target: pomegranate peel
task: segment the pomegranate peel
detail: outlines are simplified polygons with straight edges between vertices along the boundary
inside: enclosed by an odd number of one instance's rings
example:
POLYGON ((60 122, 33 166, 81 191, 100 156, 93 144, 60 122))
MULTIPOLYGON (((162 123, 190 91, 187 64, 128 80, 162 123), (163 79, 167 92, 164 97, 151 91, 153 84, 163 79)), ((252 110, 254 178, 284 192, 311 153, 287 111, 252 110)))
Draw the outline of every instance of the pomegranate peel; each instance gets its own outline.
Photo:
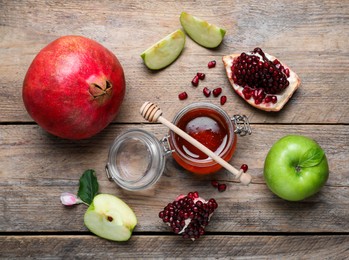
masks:
MULTIPOLYGON (((286 87, 279 92, 275 93, 265 93, 258 88, 250 88, 250 86, 242 86, 238 84, 234 81, 234 73, 232 67, 234 63, 242 54, 236 53, 235 54, 227 55, 222 58, 225 68, 227 76, 235 92, 240 96, 247 102, 254 107, 266 111, 271 111, 275 112, 280 111, 292 96, 295 91, 299 88, 301 81, 297 74, 292 70, 284 63, 283 63, 275 57, 267 53, 264 53, 268 60, 272 62, 276 62, 280 64, 284 69, 283 74, 288 74, 286 75, 288 83, 286 87), (255 97, 260 97, 258 99, 255 97)), ((247 54, 250 55, 252 52, 247 54)))
POLYGON ((89 138, 103 130, 116 116, 124 98, 126 86, 124 72, 120 62, 114 54, 96 41, 81 36, 67 35, 59 38, 50 43, 37 54, 27 71, 23 84, 22 95, 24 104, 30 116, 46 131, 61 138, 76 140, 89 138))

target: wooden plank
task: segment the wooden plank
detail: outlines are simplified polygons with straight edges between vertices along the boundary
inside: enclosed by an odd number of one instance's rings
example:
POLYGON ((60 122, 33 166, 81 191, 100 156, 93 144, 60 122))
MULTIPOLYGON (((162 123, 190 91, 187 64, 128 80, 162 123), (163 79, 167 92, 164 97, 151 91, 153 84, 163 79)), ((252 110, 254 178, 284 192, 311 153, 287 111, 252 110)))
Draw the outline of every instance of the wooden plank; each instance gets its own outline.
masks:
POLYGON ((147 258, 278 258, 347 259, 349 254, 349 219, 348 215, 349 181, 348 175, 349 155, 349 94, 347 90, 349 81, 348 22, 349 2, 328 0, 319 2, 302 0, 262 2, 257 0, 241 1, 138 1, 85 1, 79 0, 65 1, 0 1, 0 167, 0 259, 29 258, 147 258), (180 108, 194 101, 219 103, 219 99, 203 97, 202 90, 205 86, 211 88, 222 87, 229 100, 223 108, 230 114, 246 114, 252 123, 253 135, 238 139, 237 150, 230 162, 236 166, 247 163, 254 180, 249 187, 240 186, 224 169, 213 175, 197 176, 185 171, 176 164, 170 155, 167 159, 166 168, 159 182, 149 190, 138 192, 124 191, 108 180, 104 170, 110 145, 116 136, 131 128, 140 128, 155 134, 159 139, 167 133, 167 128, 156 124, 145 124, 138 110, 145 100, 156 102, 162 109, 166 118, 171 119, 180 108), (21 96, 22 83, 27 69, 37 52, 52 40, 66 34, 79 34, 97 40, 116 54, 124 67, 127 84, 127 93, 120 114, 108 128, 90 140, 76 141, 63 140, 49 135, 33 122, 25 110, 21 96), (289 133, 307 135, 317 140, 326 152, 330 166, 330 177, 325 187, 316 195, 304 201, 293 203, 279 199, 268 190, 263 179, 263 163, 268 150, 277 139, 289 133), (231 90, 221 62, 222 55, 250 50, 257 46, 278 57, 298 73, 302 80, 302 85, 281 113, 264 113, 249 106, 231 90), (79 176, 88 168, 96 169, 101 192, 114 194, 125 200, 134 210, 139 220, 132 239, 125 243, 110 242, 92 235, 83 224, 84 205, 69 208, 61 205, 59 197, 62 192, 77 193, 79 176), (228 29, 227 34, 220 48, 211 50, 200 47, 188 37, 184 51, 174 64, 162 71, 152 72, 145 68, 139 54, 156 41, 180 27, 178 18, 181 11, 186 11, 228 29), (170 234, 168 228, 158 217, 158 212, 179 194, 196 190, 205 198, 215 197, 219 205, 207 229, 208 235, 194 242, 170 234), (206 79, 196 88, 190 87, 190 81, 197 70, 206 73, 206 79), (228 184, 227 191, 220 193, 209 184, 214 179, 228 184), (184 90, 188 92, 189 98, 181 103, 176 96, 184 90), (209 70, 205 65, 212 59, 218 60, 217 67, 209 70))
POLYGON ((167 128, 157 124, 125 125, 113 124, 102 133, 91 139, 80 141, 68 141, 51 136, 35 125, 0 125, 0 218, 0 231, 7 232, 75 231, 80 232, 88 230, 83 226, 83 217, 86 207, 82 205, 72 208, 63 207, 58 199, 62 192, 77 192, 79 178, 84 170, 92 168, 97 171, 101 192, 114 194, 122 198, 134 209, 139 220, 136 230, 142 232, 169 231, 157 216, 159 211, 179 194, 197 190, 205 198, 214 197, 220 205, 207 230, 218 232, 349 232, 348 208, 349 186, 347 169, 349 154, 348 126, 342 125, 309 125, 253 125, 253 135, 238 139, 237 148, 231 163, 237 167, 244 163, 249 164, 249 171, 254 178, 252 184, 248 187, 240 185, 223 169, 215 175, 197 176, 182 170, 171 157, 167 158, 166 168, 159 182, 149 190, 138 192, 128 192, 117 187, 115 183, 108 181, 104 171, 109 147, 116 136, 130 128, 140 128, 155 134, 159 139, 167 133, 167 128), (288 133, 296 133, 310 136, 319 142, 326 152, 330 167, 330 177, 325 187, 316 195, 302 202, 294 203, 283 201, 272 194, 267 188, 263 179, 263 167, 264 159, 271 145, 279 138, 288 133), (213 178, 228 183, 227 191, 220 193, 213 188, 210 183, 213 178))
POLYGON ((172 118, 179 107, 194 101, 206 101, 218 104, 218 99, 204 97, 201 89, 205 86, 210 88, 223 87, 223 93, 229 98, 224 108, 230 113, 245 113, 254 123, 349 123, 349 93, 347 89, 349 78, 348 42, 345 36, 349 30, 347 19, 349 8, 348 2, 326 1, 319 3, 308 1, 280 1, 273 3, 273 8, 268 4, 258 1, 240 2, 222 1, 201 3, 206 7, 200 10, 192 2, 182 3, 175 1, 141 1, 100 1, 96 2, 72 1, 65 3, 58 1, 45 2, 41 1, 7 1, 0 3, 1 10, 0 17, 1 24, 0 31, 0 100, 2 111, 0 115, 0 122, 33 121, 26 112, 21 97, 21 87, 27 68, 37 52, 48 43, 61 35, 78 34, 93 38, 112 50, 119 58, 124 67, 127 83, 127 94, 120 113, 114 122, 144 122, 138 113, 140 107, 145 100, 157 102, 167 116, 172 118), (266 51, 280 58, 298 73, 304 83, 281 113, 274 114, 266 113, 252 108, 233 92, 225 75, 221 57, 230 53, 250 50, 259 45, 266 51), (167 69, 154 73, 146 69, 139 55, 142 51, 161 38, 180 27, 178 16, 183 9, 226 28, 228 33, 219 49, 210 50, 200 47, 188 38, 185 49, 177 61, 167 69), (197 71, 205 72, 207 77, 198 88, 190 87, 190 81, 197 71), (177 95, 185 89, 189 94, 188 100, 178 103, 177 95), (214 58, 219 62, 215 69, 207 70, 206 63, 214 58))
POLYGON ((296 236, 292 235, 288 236, 256 236, 216 235, 218 236, 207 235, 195 241, 188 240, 184 240, 178 236, 151 236, 135 235, 127 242, 123 243, 111 242, 91 236, 68 236, 64 235, 58 236, 51 235, 47 236, 4 236, 0 237, 0 245, 2 249, 0 252, 0 258, 20 258, 24 257, 28 258, 87 259, 113 259, 170 258, 182 259, 195 258, 206 258, 271 259, 346 259, 349 253, 349 235, 324 235, 312 236, 306 235, 296 236))

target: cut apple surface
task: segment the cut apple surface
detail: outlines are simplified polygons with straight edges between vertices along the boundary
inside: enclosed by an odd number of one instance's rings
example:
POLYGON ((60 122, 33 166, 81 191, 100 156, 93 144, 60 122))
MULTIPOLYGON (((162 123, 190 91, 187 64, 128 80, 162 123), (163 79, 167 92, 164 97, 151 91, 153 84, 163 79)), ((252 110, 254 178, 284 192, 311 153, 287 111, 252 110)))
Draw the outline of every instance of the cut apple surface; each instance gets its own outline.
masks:
POLYGON ((180 16, 180 22, 185 31, 194 41, 203 46, 207 48, 214 48, 218 46, 222 41, 227 31, 213 24, 208 23, 207 21, 203 20, 185 12, 182 12, 180 16))
POLYGON ((141 56, 146 66, 150 69, 154 70, 158 70, 166 67, 176 60, 181 53, 185 45, 186 35, 182 30, 179 29, 168 35, 144 51, 141 56))
POLYGON ((223 56, 223 61, 228 78, 232 86, 236 93, 252 106, 265 111, 280 111, 292 96, 295 91, 299 88, 301 81, 297 74, 275 57, 267 53, 265 53, 259 48, 255 48, 253 52, 239 53, 223 56))
POLYGON ((84 222, 87 228, 93 233, 103 238, 115 241, 127 241, 131 237, 133 229, 134 229, 137 223, 137 219, 132 209, 123 201, 115 196, 107 194, 100 194, 94 197, 93 201, 87 210, 84 216, 84 222))

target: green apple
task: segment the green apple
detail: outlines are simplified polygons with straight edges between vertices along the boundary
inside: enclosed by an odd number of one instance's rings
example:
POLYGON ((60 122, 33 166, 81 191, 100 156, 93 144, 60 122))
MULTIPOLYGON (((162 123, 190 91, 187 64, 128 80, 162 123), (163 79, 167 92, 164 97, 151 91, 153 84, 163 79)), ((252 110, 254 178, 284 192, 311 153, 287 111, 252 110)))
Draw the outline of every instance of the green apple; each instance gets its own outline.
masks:
POLYGON ((87 228, 93 233, 103 238, 115 241, 127 241, 131 237, 133 229, 134 229, 137 223, 137 219, 132 209, 123 201, 115 196, 107 194, 100 194, 95 196, 92 202, 86 212, 84 216, 84 222, 87 228))
POLYGON ((198 44, 207 48, 214 48, 218 46, 222 41, 227 31, 213 24, 208 23, 208 22, 185 12, 182 12, 180 16, 180 22, 186 33, 198 44))
POLYGON ((185 33, 179 29, 168 35, 144 51, 141 56, 146 66, 150 69, 154 70, 158 70, 166 67, 176 60, 182 51, 185 45, 186 38, 185 33))
POLYGON ((276 142, 271 148, 266 157, 264 167, 264 177, 267 185, 271 191, 283 199, 291 201, 299 201, 309 197, 318 192, 323 187, 327 180, 329 175, 329 168, 326 156, 322 148, 313 139, 299 135, 287 135, 276 142))

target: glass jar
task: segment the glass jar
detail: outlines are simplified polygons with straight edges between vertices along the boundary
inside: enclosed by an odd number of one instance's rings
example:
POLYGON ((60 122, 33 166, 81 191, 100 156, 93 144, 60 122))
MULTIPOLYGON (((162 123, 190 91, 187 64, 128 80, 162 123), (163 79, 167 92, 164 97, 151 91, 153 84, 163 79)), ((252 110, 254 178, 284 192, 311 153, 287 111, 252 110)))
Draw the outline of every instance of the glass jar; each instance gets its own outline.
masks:
MULTIPOLYGON (((165 166, 165 157, 171 153, 176 162, 188 171, 199 174, 206 174, 213 173, 221 169, 220 165, 171 131, 163 139, 159 140, 152 134, 146 131, 139 129, 132 129, 122 134, 115 139, 110 148, 106 168, 106 172, 109 179, 114 181, 123 188, 129 190, 143 190, 155 184, 161 176, 165 166)), ((190 104, 177 113, 172 122, 174 124, 209 148, 225 160, 229 161, 232 157, 236 148, 237 134, 241 136, 252 133, 246 116, 236 115, 231 118, 224 110, 213 104, 200 102, 190 104)))

